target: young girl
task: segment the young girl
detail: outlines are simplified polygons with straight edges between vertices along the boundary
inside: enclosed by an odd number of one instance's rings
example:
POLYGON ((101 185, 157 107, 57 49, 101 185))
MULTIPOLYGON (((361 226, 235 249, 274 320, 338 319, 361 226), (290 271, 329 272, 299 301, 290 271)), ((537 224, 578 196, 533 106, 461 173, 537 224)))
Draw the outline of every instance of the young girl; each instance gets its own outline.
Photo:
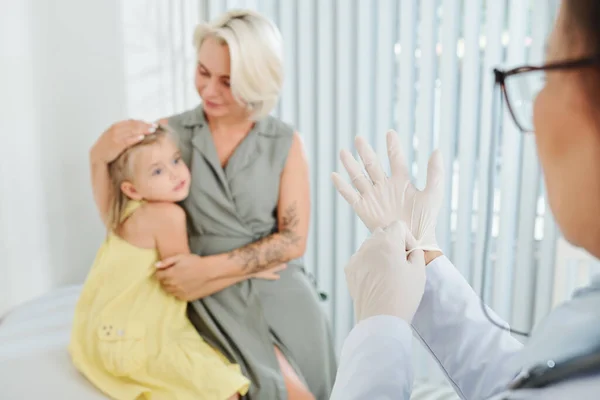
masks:
MULTIPOLYGON (((203 341, 187 318, 186 311, 187 303, 165 293, 154 276, 156 261, 176 254, 189 253, 185 212, 175 203, 187 197, 190 184, 190 172, 181 159, 177 146, 165 128, 160 128, 120 155, 108 168, 113 183, 111 211, 106 219, 109 233, 98 253, 83 288, 76 309, 69 350, 74 365, 97 387, 112 398, 127 400, 143 398, 162 399, 218 400, 235 399, 247 393, 250 381, 240 373, 240 369, 203 341)), ((264 273, 256 277, 276 279, 264 273)))

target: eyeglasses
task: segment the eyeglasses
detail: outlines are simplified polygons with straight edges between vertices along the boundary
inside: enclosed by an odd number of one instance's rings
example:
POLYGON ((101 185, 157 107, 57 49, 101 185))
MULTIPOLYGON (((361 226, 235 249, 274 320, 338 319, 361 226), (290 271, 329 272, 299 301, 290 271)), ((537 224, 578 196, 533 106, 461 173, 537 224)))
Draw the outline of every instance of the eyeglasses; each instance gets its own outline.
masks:
POLYGON ((600 56, 581 59, 552 63, 541 66, 523 66, 508 70, 494 69, 495 80, 495 84, 500 86, 502 92, 506 102, 509 112, 518 128, 524 133, 530 133, 534 131, 533 118, 533 107, 536 97, 544 86, 546 81, 546 72, 557 70, 568 70, 596 65, 600 65, 600 56))

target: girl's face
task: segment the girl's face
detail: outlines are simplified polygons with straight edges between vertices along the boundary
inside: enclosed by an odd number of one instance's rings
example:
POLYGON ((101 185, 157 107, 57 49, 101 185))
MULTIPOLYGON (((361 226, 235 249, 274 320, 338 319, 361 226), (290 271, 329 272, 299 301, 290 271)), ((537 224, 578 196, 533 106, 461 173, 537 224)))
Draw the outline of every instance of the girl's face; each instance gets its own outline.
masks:
POLYGON ((179 150, 173 140, 166 138, 160 138, 157 142, 140 148, 132 156, 132 180, 121 183, 121 189, 126 195, 135 200, 141 200, 167 202, 179 202, 188 196, 190 185, 190 171, 182 160, 179 150))

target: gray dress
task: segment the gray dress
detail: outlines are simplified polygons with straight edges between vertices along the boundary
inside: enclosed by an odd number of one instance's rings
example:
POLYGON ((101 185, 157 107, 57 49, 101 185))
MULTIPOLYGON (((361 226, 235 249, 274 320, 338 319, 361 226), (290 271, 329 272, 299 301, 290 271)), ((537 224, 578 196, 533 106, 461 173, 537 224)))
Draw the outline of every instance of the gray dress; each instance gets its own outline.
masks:
MULTIPOLYGON (((301 258, 289 262, 278 281, 255 279, 246 280, 203 299, 192 302, 187 314, 202 337, 239 365, 244 373, 252 382, 249 399, 287 399, 287 393, 274 351, 274 345, 278 346, 318 400, 328 399, 334 382, 337 364, 330 324, 321 308, 319 294, 306 273, 301 258)), ((190 248, 195 254, 208 255, 229 252, 271 234, 277 230, 277 208, 280 178, 292 141, 293 129, 276 118, 268 117, 258 122, 229 159, 226 167, 222 168, 201 105, 197 108, 169 118, 169 126, 177 133, 183 159, 190 168, 193 179, 189 197, 182 203, 188 215, 190 248)))

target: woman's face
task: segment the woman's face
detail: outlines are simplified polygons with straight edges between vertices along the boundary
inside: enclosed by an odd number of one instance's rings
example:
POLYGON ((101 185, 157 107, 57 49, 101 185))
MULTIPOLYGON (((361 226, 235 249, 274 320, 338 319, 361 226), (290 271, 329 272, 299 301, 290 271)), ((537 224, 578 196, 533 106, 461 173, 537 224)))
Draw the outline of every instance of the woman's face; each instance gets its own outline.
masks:
MULTIPOLYGON (((535 100, 534 113, 534 124, 538 152, 543 169, 550 207, 564 236, 572 243, 600 256, 600 126, 596 118, 600 113, 600 104, 595 105, 585 90, 585 81, 589 78, 590 70, 579 69, 575 71, 565 70, 547 73, 546 85, 535 100)), ((547 63, 591 56, 581 45, 582 41, 575 39, 572 25, 567 29, 564 1, 548 44, 547 63)))
POLYGON ((246 114, 245 108, 235 98, 232 93, 230 85, 230 57, 228 45, 222 43, 213 37, 208 36, 203 42, 198 53, 198 62, 195 77, 195 84, 198 92, 203 102, 205 113, 210 117, 228 117, 246 114))

